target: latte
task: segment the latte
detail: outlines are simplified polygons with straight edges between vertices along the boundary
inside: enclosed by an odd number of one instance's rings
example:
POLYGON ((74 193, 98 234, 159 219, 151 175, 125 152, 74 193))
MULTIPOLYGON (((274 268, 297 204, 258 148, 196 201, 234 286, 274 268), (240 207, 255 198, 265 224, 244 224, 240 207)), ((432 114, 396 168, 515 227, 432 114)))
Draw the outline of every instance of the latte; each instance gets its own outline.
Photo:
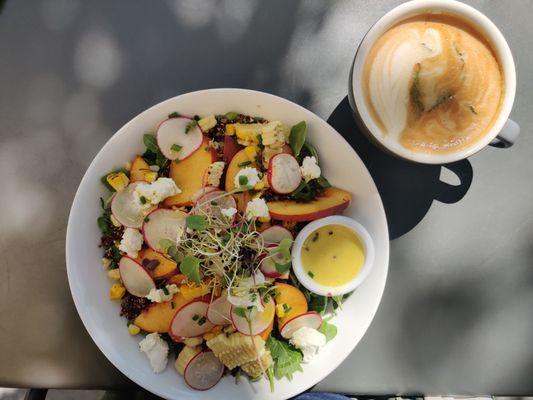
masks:
POLYGON ((427 14, 405 20, 385 32, 375 43, 366 59, 363 74, 363 89, 366 103, 375 122, 385 136, 397 141, 404 147, 415 152, 449 154, 464 149, 475 143, 488 133, 498 116, 504 93, 504 80, 499 62, 489 42, 471 25, 455 16, 439 14, 427 14))

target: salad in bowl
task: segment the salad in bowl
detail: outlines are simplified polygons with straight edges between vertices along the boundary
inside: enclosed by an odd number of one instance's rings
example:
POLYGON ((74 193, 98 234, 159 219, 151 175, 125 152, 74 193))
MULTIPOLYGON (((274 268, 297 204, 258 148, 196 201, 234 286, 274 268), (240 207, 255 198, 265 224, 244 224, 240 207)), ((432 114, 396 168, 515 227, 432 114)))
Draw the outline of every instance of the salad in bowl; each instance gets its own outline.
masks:
POLYGON ((119 169, 111 171, 102 177, 102 182, 109 190, 108 196, 100 198, 101 212, 97 222, 101 232, 102 263, 110 280, 109 297, 120 305, 120 314, 130 335, 139 336, 139 350, 144 354, 154 373, 161 373, 170 363, 192 389, 209 390, 226 374, 242 379, 268 379, 272 391, 278 379, 294 377, 336 335, 335 314, 342 311, 342 302, 349 294, 324 296, 310 290, 299 281, 293 271, 293 241, 309 222, 340 213, 351 204, 351 192, 331 186, 321 170, 319 152, 308 139, 306 120, 289 127, 281 121, 229 112, 221 115, 183 116, 177 110, 143 136, 145 150, 119 169))

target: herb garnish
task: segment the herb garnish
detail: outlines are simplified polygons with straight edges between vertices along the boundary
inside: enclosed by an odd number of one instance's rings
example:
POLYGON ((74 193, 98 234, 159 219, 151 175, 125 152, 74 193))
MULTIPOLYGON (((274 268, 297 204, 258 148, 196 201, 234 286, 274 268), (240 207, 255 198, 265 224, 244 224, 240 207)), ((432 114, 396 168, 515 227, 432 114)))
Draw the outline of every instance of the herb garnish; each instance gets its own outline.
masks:
POLYGON ((238 163, 238 166, 241 167, 247 166, 252 164, 252 162, 250 161, 245 161, 238 163))
POLYGON ((185 132, 186 134, 188 133, 197 126, 198 126, 198 123, 196 119, 193 119, 187 124, 185 128, 185 132))
POLYGON ((171 146, 171 150, 175 152, 178 152, 184 147, 178 144, 174 144, 171 146))
POLYGON ((314 274, 312 271, 308 271, 308 276, 311 276, 309 277, 314 278, 315 275, 314 274))

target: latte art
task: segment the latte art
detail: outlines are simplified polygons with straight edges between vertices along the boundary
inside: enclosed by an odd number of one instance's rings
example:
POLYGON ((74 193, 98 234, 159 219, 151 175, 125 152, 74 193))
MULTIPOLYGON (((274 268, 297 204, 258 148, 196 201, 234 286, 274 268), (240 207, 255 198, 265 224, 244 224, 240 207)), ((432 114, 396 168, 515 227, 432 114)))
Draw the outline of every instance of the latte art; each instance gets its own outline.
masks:
POLYGON ((402 146, 416 152, 437 153, 449 153, 468 147, 484 136, 489 131, 498 115, 503 91, 503 79, 499 64, 490 46, 482 36, 469 25, 455 17, 444 15, 427 15, 406 20, 387 31, 374 45, 366 61, 363 84, 367 105, 376 123, 389 140, 397 140, 402 146))

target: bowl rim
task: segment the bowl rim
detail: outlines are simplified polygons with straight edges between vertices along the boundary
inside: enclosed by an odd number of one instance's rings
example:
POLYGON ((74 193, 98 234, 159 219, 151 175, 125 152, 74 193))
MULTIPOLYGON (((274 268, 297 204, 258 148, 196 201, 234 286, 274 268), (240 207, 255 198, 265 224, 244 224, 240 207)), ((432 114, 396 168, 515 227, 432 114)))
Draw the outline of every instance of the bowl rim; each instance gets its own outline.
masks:
POLYGON ((95 166, 99 162, 105 147, 112 146, 122 136, 127 135, 132 126, 151 112, 166 105, 190 96, 207 95, 220 92, 225 94, 244 95, 248 94, 265 97, 297 109, 304 113, 312 116, 330 128, 328 132, 336 137, 339 141, 347 146, 348 150, 363 166, 362 173, 369 178, 369 183, 377 196, 378 201, 376 205, 380 215, 379 224, 384 236, 382 253, 384 262, 382 276, 376 288, 376 299, 375 308, 371 313, 366 327, 359 338, 349 343, 349 351, 343 352, 343 356, 336 359, 331 363, 331 367, 322 369, 308 383, 304 383, 305 388, 291 393, 288 398, 308 389, 313 385, 321 381, 336 369, 344 361, 357 345, 366 333, 376 314, 382 299, 388 274, 390 246, 387 220, 382 201, 374 181, 368 170, 356 152, 336 130, 323 119, 308 109, 285 98, 268 93, 249 89, 235 88, 212 88, 188 92, 166 99, 140 112, 116 131, 99 150, 87 168, 76 191, 69 213, 66 235, 65 252, 67 275, 70 290, 76 309, 85 328, 93 341, 108 360, 125 376, 156 395, 166 397, 168 393, 140 376, 134 369, 122 369, 122 364, 114 355, 107 351, 109 347, 102 339, 97 329, 89 323, 89 314, 84 308, 82 291, 77 291, 77 283, 74 278, 75 260, 72 248, 73 234, 74 229, 73 222, 77 213, 82 211, 79 207, 82 189, 92 177, 90 175, 95 166))

